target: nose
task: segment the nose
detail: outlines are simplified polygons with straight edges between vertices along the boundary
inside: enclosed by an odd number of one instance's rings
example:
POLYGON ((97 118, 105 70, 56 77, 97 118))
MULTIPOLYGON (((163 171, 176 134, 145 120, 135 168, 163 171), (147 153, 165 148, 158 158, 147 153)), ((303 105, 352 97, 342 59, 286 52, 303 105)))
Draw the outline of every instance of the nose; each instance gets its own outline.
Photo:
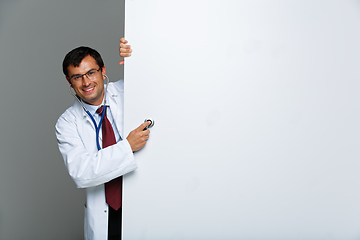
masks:
POLYGON ((82 82, 83 86, 88 86, 89 85, 91 81, 87 76, 88 75, 83 75, 82 78, 82 82))

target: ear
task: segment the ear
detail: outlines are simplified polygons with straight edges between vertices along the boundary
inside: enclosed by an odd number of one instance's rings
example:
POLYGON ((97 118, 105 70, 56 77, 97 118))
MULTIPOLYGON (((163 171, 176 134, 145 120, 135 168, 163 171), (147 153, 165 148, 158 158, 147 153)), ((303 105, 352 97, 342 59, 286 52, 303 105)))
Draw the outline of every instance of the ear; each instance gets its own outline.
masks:
POLYGON ((102 73, 101 71, 104 81, 105 80, 105 76, 103 75, 106 75, 106 69, 105 64, 102 69, 102 73))
POLYGON ((66 80, 67 80, 71 88, 73 88, 73 87, 68 77, 66 75, 66 80))

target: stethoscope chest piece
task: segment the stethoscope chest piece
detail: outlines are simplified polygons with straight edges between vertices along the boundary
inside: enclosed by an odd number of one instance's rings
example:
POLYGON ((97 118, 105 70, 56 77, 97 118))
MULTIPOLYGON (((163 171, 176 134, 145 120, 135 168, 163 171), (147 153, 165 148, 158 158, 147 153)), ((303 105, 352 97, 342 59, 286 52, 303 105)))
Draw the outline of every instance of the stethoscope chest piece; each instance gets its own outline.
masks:
POLYGON ((149 125, 144 129, 146 129, 150 128, 154 126, 154 120, 150 118, 147 118, 143 121, 145 122, 150 121, 151 122, 150 125, 149 125))

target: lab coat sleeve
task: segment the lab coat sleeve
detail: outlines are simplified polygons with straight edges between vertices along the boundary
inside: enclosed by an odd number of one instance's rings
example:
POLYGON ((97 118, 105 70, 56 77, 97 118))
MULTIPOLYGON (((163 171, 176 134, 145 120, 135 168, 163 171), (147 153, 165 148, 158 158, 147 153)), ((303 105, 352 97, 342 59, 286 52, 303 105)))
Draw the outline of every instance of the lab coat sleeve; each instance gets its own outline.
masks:
POLYGON ((70 175, 75 182, 78 188, 84 188, 96 186, 107 182, 117 177, 121 176, 134 170, 137 168, 131 147, 126 139, 104 149, 97 151, 94 138, 88 134, 94 134, 89 123, 79 122, 81 118, 70 112, 66 111, 58 120, 55 127, 59 149, 63 157, 65 164, 70 175))

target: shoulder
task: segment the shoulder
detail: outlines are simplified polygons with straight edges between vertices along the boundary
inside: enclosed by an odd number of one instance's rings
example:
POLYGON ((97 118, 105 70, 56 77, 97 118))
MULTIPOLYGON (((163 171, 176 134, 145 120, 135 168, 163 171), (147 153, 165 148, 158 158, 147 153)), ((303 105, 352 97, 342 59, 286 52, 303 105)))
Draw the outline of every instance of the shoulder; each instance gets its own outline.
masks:
POLYGON ((119 80, 115 82, 110 82, 108 87, 108 91, 113 94, 118 93, 123 93, 124 91, 124 80, 122 79, 120 80, 119 80))
POLYGON ((74 123, 81 117, 77 110, 76 111, 75 103, 74 105, 65 110, 58 119, 56 123, 56 126, 59 126, 63 124, 74 123))

